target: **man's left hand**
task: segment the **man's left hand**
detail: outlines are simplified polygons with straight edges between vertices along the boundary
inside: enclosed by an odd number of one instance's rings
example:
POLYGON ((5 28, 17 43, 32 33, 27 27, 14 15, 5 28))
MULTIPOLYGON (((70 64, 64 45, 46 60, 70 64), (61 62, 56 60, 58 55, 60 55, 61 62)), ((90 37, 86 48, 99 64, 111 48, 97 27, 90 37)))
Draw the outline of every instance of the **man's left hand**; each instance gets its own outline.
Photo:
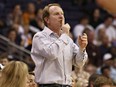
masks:
POLYGON ((78 43, 81 51, 84 51, 85 50, 88 43, 87 36, 85 33, 81 36, 78 36, 78 43))

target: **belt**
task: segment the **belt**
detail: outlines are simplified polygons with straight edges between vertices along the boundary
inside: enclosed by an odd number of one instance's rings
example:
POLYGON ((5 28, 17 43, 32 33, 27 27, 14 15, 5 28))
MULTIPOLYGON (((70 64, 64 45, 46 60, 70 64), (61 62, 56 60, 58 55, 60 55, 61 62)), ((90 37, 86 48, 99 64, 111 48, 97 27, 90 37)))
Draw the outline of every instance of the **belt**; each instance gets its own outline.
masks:
POLYGON ((53 83, 54 84, 38 84, 38 87, 72 87, 69 85, 65 85, 53 83))

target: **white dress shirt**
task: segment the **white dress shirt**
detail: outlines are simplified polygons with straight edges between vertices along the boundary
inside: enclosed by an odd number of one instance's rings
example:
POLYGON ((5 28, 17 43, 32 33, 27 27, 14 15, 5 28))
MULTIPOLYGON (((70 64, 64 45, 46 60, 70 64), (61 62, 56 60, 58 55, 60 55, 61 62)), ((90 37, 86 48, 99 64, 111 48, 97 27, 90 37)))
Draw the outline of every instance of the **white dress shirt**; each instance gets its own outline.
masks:
POLYGON ((60 37, 55 33, 48 28, 46 26, 42 32, 40 32, 36 33, 33 38, 32 48, 31 52, 31 56, 36 66, 35 69, 35 74, 36 82, 42 84, 58 83, 59 84, 70 85, 71 83, 71 76, 73 60, 74 60, 76 66, 82 67, 87 59, 87 57, 88 57, 86 52, 81 52, 79 49, 79 48, 68 35, 64 34, 63 33, 60 37))

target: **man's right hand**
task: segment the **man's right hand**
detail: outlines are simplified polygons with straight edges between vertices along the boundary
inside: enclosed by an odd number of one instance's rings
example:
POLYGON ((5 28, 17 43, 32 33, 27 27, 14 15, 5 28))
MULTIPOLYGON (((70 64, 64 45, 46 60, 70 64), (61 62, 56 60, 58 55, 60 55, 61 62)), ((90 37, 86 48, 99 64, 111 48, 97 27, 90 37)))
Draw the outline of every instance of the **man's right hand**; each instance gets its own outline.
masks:
POLYGON ((70 25, 67 23, 65 24, 61 27, 62 33, 67 33, 65 34, 69 35, 70 29, 70 25))

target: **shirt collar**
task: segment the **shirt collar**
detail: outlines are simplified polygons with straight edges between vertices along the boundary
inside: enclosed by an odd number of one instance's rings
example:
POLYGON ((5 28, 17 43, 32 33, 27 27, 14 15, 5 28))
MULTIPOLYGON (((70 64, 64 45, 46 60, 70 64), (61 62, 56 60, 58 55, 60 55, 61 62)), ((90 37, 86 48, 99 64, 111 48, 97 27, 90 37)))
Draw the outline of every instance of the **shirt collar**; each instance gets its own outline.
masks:
POLYGON ((55 33, 47 27, 45 26, 44 28, 44 32, 48 34, 48 35, 52 35, 50 34, 55 33))
POLYGON ((49 28, 45 26, 44 28, 44 32, 49 36, 51 35, 55 35, 56 37, 60 37, 49 28))

